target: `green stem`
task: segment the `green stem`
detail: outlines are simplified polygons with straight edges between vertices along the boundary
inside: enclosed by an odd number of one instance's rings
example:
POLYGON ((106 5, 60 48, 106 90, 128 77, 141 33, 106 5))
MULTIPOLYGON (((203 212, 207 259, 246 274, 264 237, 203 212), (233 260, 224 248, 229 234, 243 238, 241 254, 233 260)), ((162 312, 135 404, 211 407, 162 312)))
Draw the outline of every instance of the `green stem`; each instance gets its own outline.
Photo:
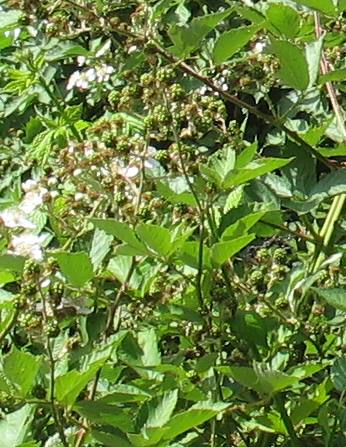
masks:
POLYGON ((322 241, 322 246, 321 246, 315 250, 312 267, 312 273, 317 272, 323 262, 325 258, 323 251, 327 250, 331 240, 334 230, 336 222, 339 220, 346 199, 346 195, 342 194, 334 198, 319 235, 322 241))
POLYGON ((288 414, 284 404, 283 395, 279 394, 274 397, 274 401, 279 411, 284 424, 288 434, 289 434, 290 438, 291 446, 294 447, 303 447, 296 433, 292 422, 288 414))

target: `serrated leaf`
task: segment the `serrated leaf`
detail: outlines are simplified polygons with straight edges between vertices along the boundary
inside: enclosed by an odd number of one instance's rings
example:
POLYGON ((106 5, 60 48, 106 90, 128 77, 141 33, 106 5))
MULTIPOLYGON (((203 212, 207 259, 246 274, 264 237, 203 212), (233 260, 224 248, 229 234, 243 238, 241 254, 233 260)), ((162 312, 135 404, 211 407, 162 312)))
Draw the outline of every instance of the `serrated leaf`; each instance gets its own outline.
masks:
POLYGON ((324 1, 318 0, 295 0, 296 2, 300 4, 319 11, 327 15, 332 16, 336 15, 337 11, 337 10, 333 2, 333 0, 322 0, 324 1))
POLYGON ((255 142, 249 145, 238 154, 236 158, 235 168, 239 169, 244 167, 251 162, 254 158, 258 148, 258 144, 259 143, 255 142))
POLYGON ((310 43, 306 44, 305 49, 306 60, 308 65, 309 77, 309 87, 312 87, 315 83, 318 77, 320 70, 320 63, 323 46, 323 36, 317 40, 310 43))
POLYGON ((336 389, 340 391, 346 391, 346 356, 343 356, 337 359, 336 359, 331 369, 331 379, 336 389))
POLYGON ((198 426, 214 417, 218 414, 226 410, 231 404, 225 403, 199 402, 191 407, 191 408, 181 413, 174 415, 167 424, 163 439, 168 440, 174 439, 181 434, 193 428, 198 426))
POLYGON ((26 259, 27 258, 21 257, 23 256, 7 255, 6 254, 0 256, 0 268, 4 270, 10 271, 18 273, 22 273, 26 259))
POLYGON ((307 61, 303 51, 298 47, 289 41, 272 39, 271 42, 271 48, 278 58, 280 63, 280 68, 278 74, 282 82, 290 87, 303 91, 309 86, 309 73, 307 61))
POLYGON ((92 279, 94 275, 93 271, 93 267, 91 262, 87 253, 83 252, 72 253, 68 252, 62 252, 58 253, 53 253, 52 256, 56 259, 63 274, 66 278, 70 284, 76 287, 81 287, 85 285, 85 283, 92 279))
POLYGON ((255 25, 251 26, 233 29, 222 34, 217 40, 214 47, 213 54, 213 59, 215 64, 220 65, 231 57, 245 46, 259 29, 259 26, 255 25))
POLYGON ((79 395, 89 382, 93 378, 97 372, 102 366, 105 361, 101 360, 96 362, 89 367, 87 371, 83 372, 82 373, 76 370, 71 370, 67 372, 67 373, 56 378, 55 384, 56 398, 63 406, 69 407, 73 405, 79 395))
POLYGON ((320 75, 319 80, 319 84, 324 84, 328 82, 339 81, 345 81, 346 79, 346 68, 340 68, 342 69, 338 69, 334 70, 322 75, 320 75))
POLYGON ((96 271, 109 251, 114 236, 108 235, 102 230, 96 228, 93 239, 90 254, 91 261, 93 265, 95 271, 96 271))
POLYGON ((243 217, 238 220, 233 224, 226 228, 223 233, 221 239, 225 241, 239 237, 243 234, 248 232, 248 230, 252 228, 260 219, 266 215, 266 211, 261 211, 259 212, 251 213, 243 217))
POLYGON ((82 416, 90 420, 93 424, 106 425, 110 425, 126 433, 130 432, 134 430, 134 424, 130 409, 123 409, 119 412, 119 407, 102 402, 98 400, 92 401, 85 400, 79 402, 73 406, 73 409, 78 412, 82 416))
POLYGON ((34 415, 35 410, 35 406, 26 404, 18 410, 8 414, 0 422, 0 436, 1 442, 4 447, 19 447, 24 441, 26 437, 30 430, 30 425, 34 415))
POLYGON ((228 8, 227 10, 195 18, 186 26, 181 26, 175 25, 171 27, 168 33, 174 45, 174 46, 169 49, 174 54, 179 57, 185 57, 198 48, 198 46, 203 39, 223 20, 230 15, 234 8, 228 8))
POLYGON ((5 11, 2 10, 0 14, 0 29, 1 31, 5 31, 13 28, 17 26, 20 19, 23 15, 23 12, 17 10, 13 10, 5 11))
POLYGON ((94 218, 96 219, 91 219, 92 223, 98 228, 106 232, 107 234, 115 236, 118 239, 124 242, 134 249, 137 249, 136 254, 150 254, 150 253, 145 246, 137 237, 134 230, 130 226, 123 222, 120 222, 114 219, 98 219, 94 218))
POLYGON ((16 387, 19 394, 24 397, 30 392, 36 380, 37 375, 41 365, 42 360, 40 356, 35 356, 29 353, 13 348, 11 352, 4 358, 3 366, 3 370, 8 380, 16 387))
POLYGON ((228 188, 236 186, 244 183, 280 168, 290 163, 294 159, 292 158, 282 159, 278 158, 274 158, 266 157, 268 158, 259 159, 252 162, 247 165, 241 169, 235 169, 229 172, 226 176, 222 183, 223 188, 228 188))
POLYGON ((145 425, 147 429, 148 428, 161 427, 168 423, 175 408, 178 398, 178 390, 174 390, 172 391, 168 391, 158 398, 153 400, 149 403, 148 410, 148 418, 145 425))
POLYGON ((137 235, 141 242, 145 244, 147 247, 158 255, 163 257, 167 255, 171 250, 172 246, 171 241, 171 234, 169 230, 161 226, 150 224, 143 223, 136 226, 136 231, 137 235))
POLYGON ((319 288, 313 287, 312 290, 320 297, 330 305, 335 308, 344 312, 346 312, 346 289, 338 288, 319 288))
POLYGON ((219 266, 225 263, 229 259, 236 254, 245 247, 252 241, 256 238, 254 234, 250 234, 233 239, 229 241, 225 241, 219 242, 213 245, 211 249, 211 258, 214 263, 219 266))
POLYGON ((282 35, 289 38, 294 38, 299 31, 300 23, 300 17, 297 11, 290 7, 282 4, 271 3, 266 11, 266 15, 270 24, 273 28, 273 32, 278 32, 282 35))

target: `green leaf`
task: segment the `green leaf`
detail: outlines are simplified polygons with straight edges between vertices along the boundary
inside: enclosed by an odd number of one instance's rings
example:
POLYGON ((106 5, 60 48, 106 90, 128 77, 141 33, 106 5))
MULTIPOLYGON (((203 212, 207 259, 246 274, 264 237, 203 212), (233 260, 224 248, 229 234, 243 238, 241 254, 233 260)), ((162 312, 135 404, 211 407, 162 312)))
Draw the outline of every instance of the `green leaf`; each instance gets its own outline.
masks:
POLYGON ((346 391, 346 356, 343 356, 337 359, 336 359, 331 369, 331 379, 336 389, 340 391, 346 391))
POLYGON ((221 239, 225 241, 239 237, 245 233, 250 229, 260 220, 268 213, 265 211, 258 211, 260 212, 251 213, 243 217, 238 220, 233 224, 226 228, 223 233, 221 239))
POLYGON ((149 249, 153 251, 158 255, 164 257, 168 255, 171 250, 172 246, 171 241, 171 235, 169 230, 161 226, 150 224, 145 224, 143 223, 136 226, 136 232, 138 237, 149 249))
POLYGON ((150 254, 150 253, 145 246, 137 237, 134 230, 128 225, 126 223, 120 222, 114 219, 98 219, 94 218, 96 219, 91 219, 92 223, 98 228, 104 231, 108 234, 112 235, 129 245, 133 250, 134 254, 141 254, 146 255, 150 254))
POLYGON ((144 427, 148 428, 161 427, 168 423, 175 408, 178 398, 178 390, 174 390, 172 391, 168 391, 158 398, 155 399, 150 402, 148 408, 148 418, 144 427))
POLYGON ((18 273, 22 273, 26 259, 25 257, 19 256, 5 255, 7 254, 0 256, 0 269, 18 273))
POLYGON ((324 1, 318 0, 294 0, 297 1, 295 2, 300 4, 319 11, 327 15, 332 16, 336 15, 337 11, 337 10, 333 2, 333 0, 322 0, 324 1))
POLYGON ((72 41, 60 41, 47 54, 46 59, 48 62, 52 62, 67 58, 69 57, 84 56, 86 57, 90 55, 90 52, 88 50, 72 41))
POLYGON ((164 182, 162 181, 158 182, 156 186, 159 194, 171 203, 176 204, 186 204, 191 206, 195 206, 196 202, 194 197, 190 190, 188 185, 186 181, 183 177, 177 177, 164 182))
POLYGON ((175 25, 171 27, 168 33, 174 45, 174 46, 169 49, 174 54, 179 57, 185 57, 198 48, 201 41, 223 20, 230 15, 234 8, 229 8, 224 11, 195 18, 186 26, 181 26, 175 25))
POLYGON ((138 341, 138 344, 142 351, 141 362, 143 366, 155 366, 161 364, 161 356, 160 352, 158 348, 158 343, 156 334, 153 328, 142 331, 139 332, 137 337, 138 341))
POLYGON ((299 31, 300 25, 300 17, 297 11, 290 7, 286 5, 274 3, 269 5, 268 9, 266 11, 266 15, 270 24, 272 27, 274 32, 277 31, 283 36, 290 38, 294 38, 299 31))
POLYGON ((172 417, 166 426, 165 432, 162 439, 168 440, 172 440, 181 434, 200 425, 214 417, 228 408, 230 404, 226 403, 199 402, 187 410, 172 417))
POLYGON ((53 253, 52 256, 56 259, 63 274, 71 285, 75 287, 82 287, 87 282, 93 278, 93 267, 88 255, 84 252, 73 253, 65 252, 61 252, 59 253, 53 253))
POLYGON ((320 202, 328 197, 332 197, 339 194, 346 192, 346 170, 340 169, 326 175, 311 189, 310 194, 310 200, 320 202))
POLYGON ((56 398, 61 404, 67 407, 71 407, 74 403, 82 391, 87 385, 91 379, 95 376, 98 370, 103 366, 104 360, 99 360, 101 361, 96 362, 89 367, 88 370, 82 373, 76 370, 71 370, 67 372, 67 373, 56 378, 55 384, 56 398))
MULTIPOLYGON (((179 252, 179 256, 182 261, 187 265, 198 270, 199 266, 199 257, 200 243, 196 241, 188 241, 184 243, 179 252)), ((203 268, 211 268, 210 257, 210 249, 207 247, 203 247, 203 255, 202 264, 203 268)))
POLYGON ((99 430, 92 430, 91 433, 91 437, 103 445, 101 446, 112 447, 134 447, 128 441, 116 435, 106 432, 102 432, 99 430))
POLYGON ((323 46, 323 36, 317 40, 310 43, 306 44, 305 51, 306 58, 308 66, 309 74, 309 87, 312 87, 315 83, 318 77, 320 70, 320 63, 323 46))
POLYGON ((271 48, 278 58, 280 63, 280 68, 278 73, 281 80, 284 84, 302 91, 306 89, 309 85, 309 71, 307 62, 304 53, 300 48, 288 41, 272 39, 271 42, 271 48))
POLYGON ((231 327, 240 339, 246 340, 250 345, 258 345, 266 347, 267 345, 267 333, 268 331, 264 319, 254 312, 237 310, 233 318, 232 317, 231 327))
POLYGON ((222 34, 217 40, 214 47, 213 54, 213 59, 215 64, 220 65, 231 57, 245 46, 259 29, 259 25, 251 25, 253 26, 244 27, 233 29, 222 34))
POLYGON ((274 158, 266 157, 268 158, 259 159, 247 164, 244 168, 240 169, 235 169, 229 172, 222 183, 223 188, 230 188, 247 182, 250 180, 254 179, 274 170, 278 169, 290 163, 294 159, 292 158, 282 159, 278 158, 274 158))
POLYGON ((346 289, 338 288, 319 288, 313 287, 312 289, 318 296, 322 298, 330 305, 335 308, 344 312, 346 312, 346 289))
POLYGON ((12 10, 8 11, 1 11, 0 14, 0 30, 3 31, 9 30, 15 28, 18 24, 19 21, 23 15, 24 14, 20 11, 16 10, 12 10))
POLYGON ((250 234, 233 239, 229 241, 225 241, 216 243, 212 246, 211 251, 211 256, 212 260, 215 264, 219 266, 225 263, 229 259, 236 254, 245 247, 252 241, 256 238, 254 234, 250 234))
POLYGON ((339 81, 345 81, 346 79, 346 68, 340 68, 342 69, 337 69, 329 72, 320 76, 319 78, 319 82, 320 84, 324 84, 328 82, 339 81))
POLYGON ((7 414, 4 419, 0 420, 0 437, 2 445, 8 447, 20 447, 30 430, 30 425, 34 415, 35 410, 35 406, 27 404, 18 410, 14 412, 7 414))
POLYGON ((129 409, 120 409, 119 407, 101 402, 99 400, 93 401, 84 400, 79 402, 73 406, 73 409, 78 412, 82 416, 90 420, 93 424, 110 425, 126 433, 133 431, 134 427, 133 419, 129 409))
POLYGON ((126 256, 119 256, 121 255, 114 257, 109 261, 108 267, 107 265, 107 270, 112 274, 122 283, 126 282, 127 277, 132 265, 132 261, 130 257, 126 256))
POLYGON ((10 382, 15 385, 20 395, 24 397, 30 392, 35 382, 42 361, 41 357, 32 355, 32 354, 19 350, 14 347, 10 353, 4 358, 3 371, 10 382))
POLYGON ((103 402, 111 404, 117 403, 136 402, 141 402, 147 400, 151 398, 151 394, 137 387, 130 385, 121 384, 117 384, 112 386, 111 393, 106 395, 99 400, 103 402))
POLYGON ((279 371, 273 370, 268 370, 258 367, 256 369, 247 367, 241 367, 233 366, 226 369, 228 371, 235 381, 246 387, 254 390, 260 394, 270 395, 287 388, 299 382, 299 378, 285 374, 279 371))
POLYGON ((109 251, 113 240, 113 236, 109 235, 101 229, 96 228, 93 239, 90 254, 90 258, 94 268, 94 271, 96 271, 109 251))
POLYGON ((258 148, 258 144, 259 143, 255 142, 249 145, 238 154, 236 159, 235 168, 240 169, 244 167, 251 162, 254 158, 258 148))

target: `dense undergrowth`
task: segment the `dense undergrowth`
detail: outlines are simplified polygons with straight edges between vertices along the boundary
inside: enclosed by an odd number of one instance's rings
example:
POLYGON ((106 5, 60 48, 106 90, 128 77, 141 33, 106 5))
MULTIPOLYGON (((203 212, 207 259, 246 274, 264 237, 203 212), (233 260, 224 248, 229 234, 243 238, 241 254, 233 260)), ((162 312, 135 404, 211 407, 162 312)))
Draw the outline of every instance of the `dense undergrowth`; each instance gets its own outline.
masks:
POLYGON ((10 0, 2 4, 0 14, 0 225, 0 349, 0 444, 7 447, 61 446, 160 447, 275 447, 284 446, 339 447, 346 444, 346 296, 344 200, 346 196, 345 145, 345 0, 274 0, 270 1, 126 0, 10 0))

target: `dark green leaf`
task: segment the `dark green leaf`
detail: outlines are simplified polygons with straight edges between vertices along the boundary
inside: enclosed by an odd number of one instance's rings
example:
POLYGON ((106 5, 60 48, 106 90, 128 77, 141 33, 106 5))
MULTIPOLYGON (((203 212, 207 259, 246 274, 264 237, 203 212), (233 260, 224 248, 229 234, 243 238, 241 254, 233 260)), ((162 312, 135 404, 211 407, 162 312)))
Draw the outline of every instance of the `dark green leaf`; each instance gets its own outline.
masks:
POLYGON ((335 308, 344 312, 346 312, 346 289, 338 288, 319 288, 313 287, 312 289, 318 296, 322 298, 330 305, 335 308))
POLYGON ((346 391, 346 356, 343 356, 337 359, 336 359, 331 369, 331 379, 336 389, 340 391, 346 391))
POLYGON ((181 57, 185 57, 198 48, 198 46, 203 39, 223 20, 230 15, 234 8, 229 8, 224 11, 195 18, 186 26, 173 25, 169 31, 169 35, 174 45, 170 50, 177 56, 181 57))
POLYGON ((216 65, 221 64, 231 57, 245 46, 259 29, 257 25, 246 27, 233 29, 222 34, 218 39, 215 44, 213 54, 213 59, 216 65))
POLYGON ((279 77, 283 83, 298 90, 306 90, 310 83, 308 65, 303 51, 298 47, 292 43, 284 40, 278 40, 272 39, 271 46, 273 51, 280 61, 279 77))

